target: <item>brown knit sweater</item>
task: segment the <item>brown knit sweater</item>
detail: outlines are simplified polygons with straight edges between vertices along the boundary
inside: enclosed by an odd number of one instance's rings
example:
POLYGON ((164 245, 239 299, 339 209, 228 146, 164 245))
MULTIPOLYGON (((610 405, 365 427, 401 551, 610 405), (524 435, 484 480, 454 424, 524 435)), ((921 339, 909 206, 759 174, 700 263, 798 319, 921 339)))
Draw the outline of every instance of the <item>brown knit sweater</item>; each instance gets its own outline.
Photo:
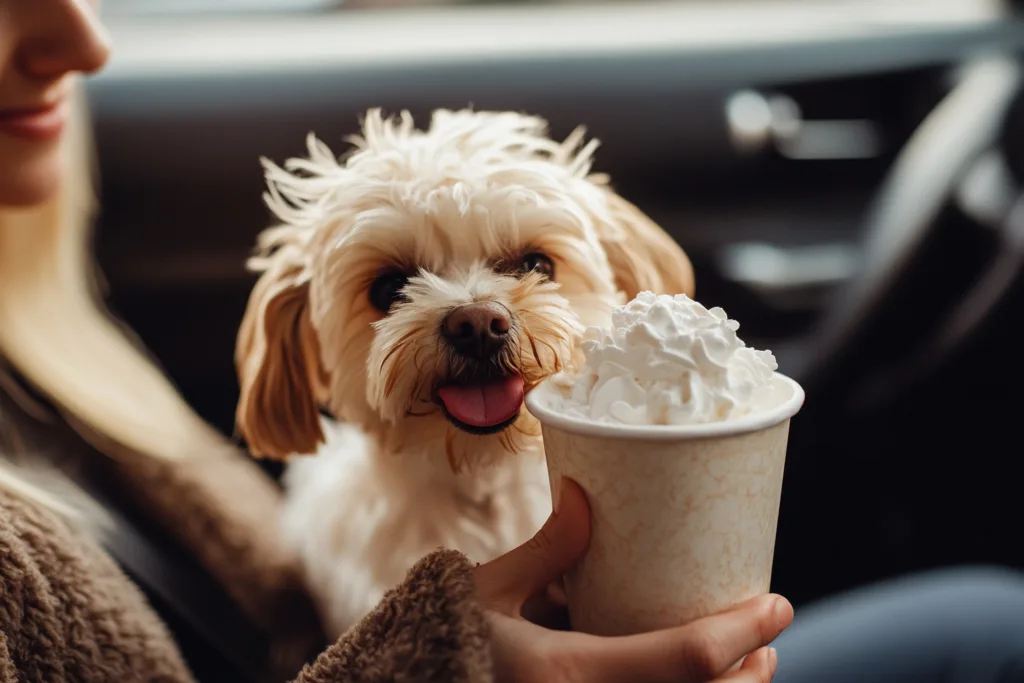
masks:
MULTIPOLYGON (((0 488, 0 683, 52 683, 67 682, 102 683, 151 682, 184 683, 194 680, 168 632, 138 590, 92 540, 51 513, 0 488)), ((434 682, 485 683, 492 680, 486 621, 475 599, 469 564, 462 555, 452 551, 438 551, 416 564, 403 584, 391 592, 369 616, 311 663, 296 677, 296 683, 401 682, 434 682)))
MULTIPOLYGON (((93 537, 12 491, 0 486, 0 683, 123 683, 146 682, 183 683, 195 680, 167 628, 139 590, 93 537)), ((271 647, 299 654, 323 637, 300 578, 296 559, 282 548, 276 532, 281 503, 279 489, 240 451, 228 448, 183 462, 154 462, 128 457, 114 461, 94 451, 56 413, 43 423, 35 422, 0 390, 0 452, 10 452, 12 425, 21 451, 74 454, 60 465, 71 463, 96 474, 137 503, 139 514, 155 521, 195 557, 243 611, 271 637, 271 647)), ((365 619, 301 670, 304 661, 288 661, 286 654, 258 664, 275 680, 308 683, 418 682, 489 683, 492 679, 487 624, 475 597, 470 565, 461 553, 439 550, 412 567, 406 581, 385 597, 365 619)))

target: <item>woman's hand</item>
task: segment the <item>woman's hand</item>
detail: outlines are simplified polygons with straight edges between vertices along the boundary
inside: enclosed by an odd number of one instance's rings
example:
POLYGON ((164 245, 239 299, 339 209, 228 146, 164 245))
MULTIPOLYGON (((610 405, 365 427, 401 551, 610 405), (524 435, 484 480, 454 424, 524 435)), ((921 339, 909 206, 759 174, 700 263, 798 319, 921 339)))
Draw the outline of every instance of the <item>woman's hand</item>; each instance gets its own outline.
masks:
POLYGON ((521 683, 668 683, 757 683, 770 681, 777 665, 774 650, 766 648, 790 623, 794 613, 786 599, 773 595, 758 597, 729 610, 679 627, 645 634, 608 638, 546 628, 523 618, 524 605, 542 595, 559 593, 549 588, 584 555, 589 539, 589 507, 584 493, 574 482, 563 480, 555 513, 531 541, 487 564, 475 568, 475 583, 492 626, 492 650, 497 681, 521 683))

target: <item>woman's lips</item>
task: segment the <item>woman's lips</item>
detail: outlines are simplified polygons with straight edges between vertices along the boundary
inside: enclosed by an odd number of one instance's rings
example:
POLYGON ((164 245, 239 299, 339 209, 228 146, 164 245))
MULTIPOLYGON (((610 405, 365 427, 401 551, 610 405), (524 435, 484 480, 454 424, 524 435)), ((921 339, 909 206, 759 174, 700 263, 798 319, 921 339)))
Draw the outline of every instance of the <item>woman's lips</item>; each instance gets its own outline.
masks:
POLYGON ((5 110, 0 110, 0 133, 29 140, 40 141, 50 140, 60 136, 66 122, 66 100, 60 100, 54 103, 37 107, 5 110))

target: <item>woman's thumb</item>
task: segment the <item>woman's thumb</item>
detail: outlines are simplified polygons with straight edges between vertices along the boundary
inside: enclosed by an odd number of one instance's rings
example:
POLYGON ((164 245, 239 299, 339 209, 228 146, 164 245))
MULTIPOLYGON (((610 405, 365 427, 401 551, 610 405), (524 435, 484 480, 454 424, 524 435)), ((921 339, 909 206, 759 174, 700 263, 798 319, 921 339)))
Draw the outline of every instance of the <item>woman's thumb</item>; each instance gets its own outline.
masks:
POLYGON ((586 551, 590 536, 590 509, 584 492, 573 480, 563 479, 557 489, 558 498, 554 511, 540 530, 529 541, 498 558, 476 568, 475 580, 481 600, 492 603, 507 603, 510 609, 518 609, 527 599, 543 590, 579 561, 586 551))

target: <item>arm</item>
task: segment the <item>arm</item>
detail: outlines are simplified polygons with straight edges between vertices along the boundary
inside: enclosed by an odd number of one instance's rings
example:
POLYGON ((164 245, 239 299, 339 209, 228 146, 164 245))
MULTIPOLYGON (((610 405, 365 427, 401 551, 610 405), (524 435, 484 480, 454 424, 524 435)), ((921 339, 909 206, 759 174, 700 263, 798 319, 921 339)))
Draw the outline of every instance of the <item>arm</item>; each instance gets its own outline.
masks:
POLYGON ((126 458, 113 466, 113 474, 120 482, 120 489, 131 493, 136 505, 157 521, 190 551, 254 622, 271 633, 294 632, 298 627, 319 629, 312 607, 301 581, 297 558, 283 547, 278 532, 282 501, 280 491, 258 465, 241 452, 225 443, 221 449, 181 461, 160 461, 149 458, 126 458))
POLYGON ((257 464, 237 450, 226 445, 220 450, 178 462, 131 459, 109 464, 121 491, 130 492, 137 508, 156 521, 182 545, 269 640, 266 662, 280 678, 291 674, 323 646, 323 631, 300 575, 298 559, 284 548, 279 531, 282 500, 280 491, 257 464))
POLYGON ((173 640, 138 590, 85 532, 80 532, 51 511, 13 492, 5 475, 0 484, 0 683, 17 680, 22 683, 45 683, 62 680, 160 680, 169 683, 192 683, 193 679, 173 640))
POLYGON ((53 455, 57 469, 68 470, 71 478, 94 497, 98 493, 104 507, 132 504, 123 511, 130 520, 153 522, 204 569, 255 625, 278 641, 294 643, 322 638, 315 613, 301 580, 297 558, 282 546, 278 532, 282 501, 281 491, 250 457, 211 432, 203 448, 186 459, 172 460, 133 453, 69 416, 53 409, 14 377, 11 384, 38 411, 30 415, 25 409, 26 402, 8 400, 5 392, 0 392, 1 412, 6 413, 5 426, 17 425, 18 451, 53 455))
POLYGON ((464 555, 454 551, 442 550, 429 555, 412 568, 403 584, 390 592, 372 612, 303 670, 294 683, 373 683, 391 681, 441 681, 455 683, 489 683, 493 680, 489 628, 482 606, 477 602, 471 567, 464 555))
POLYGON ((7 647, 7 638, 1 630, 0 633, 0 683, 17 683, 17 672, 7 647))
POLYGON ((530 541, 486 564, 471 568, 462 554, 440 550, 417 564, 400 587, 388 594, 376 609, 301 673, 295 683, 383 683, 387 681, 473 683, 562 683, 585 680, 591 683, 726 683, 752 683, 771 679, 777 661, 767 646, 792 620, 792 608, 780 596, 762 596, 715 615, 662 631, 619 637, 603 637, 549 629, 523 619, 523 610, 529 598, 538 596, 581 558, 589 542, 589 506, 582 489, 565 479, 560 489, 561 499, 547 523, 530 541))

